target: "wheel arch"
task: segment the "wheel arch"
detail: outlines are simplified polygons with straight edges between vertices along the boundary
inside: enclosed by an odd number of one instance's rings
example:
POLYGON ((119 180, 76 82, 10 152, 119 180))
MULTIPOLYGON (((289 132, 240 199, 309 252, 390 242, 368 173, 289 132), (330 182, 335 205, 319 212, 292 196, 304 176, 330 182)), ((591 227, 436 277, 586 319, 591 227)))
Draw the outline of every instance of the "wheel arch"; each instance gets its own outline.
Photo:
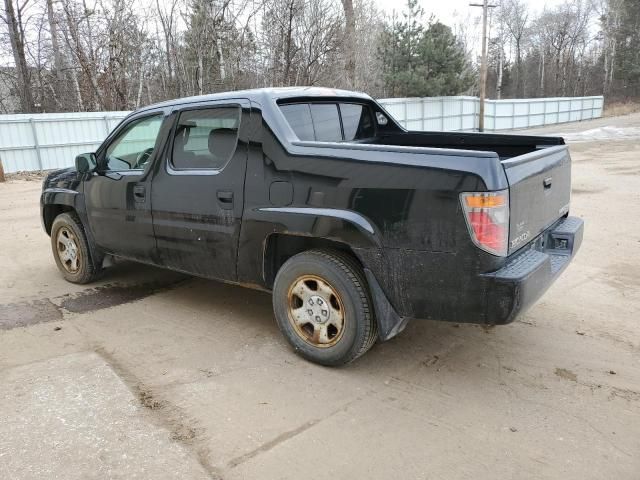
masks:
POLYGON ((237 263, 237 278, 244 283, 255 284, 266 289, 271 289, 278 268, 291 256, 312 248, 332 248, 349 252, 361 264, 367 263, 355 252, 366 250, 379 251, 381 247, 381 240, 379 232, 369 220, 358 213, 346 210, 309 207, 260 207, 256 208, 245 208, 239 240, 237 263), (283 258, 285 252, 291 252, 283 258))
POLYGON ((51 228, 56 217, 63 213, 73 212, 84 222, 83 214, 84 206, 81 202, 81 195, 76 191, 63 188, 48 188, 43 191, 41 198, 41 213, 43 226, 47 234, 51 236, 51 228))
POLYGON ((57 189, 46 189, 43 193, 41 199, 41 217, 44 230, 50 237, 53 224, 56 218, 63 213, 69 213, 73 214, 78 218, 81 227, 86 237, 90 252, 91 261, 96 268, 101 268, 104 257, 104 253, 98 248, 95 241, 91 230, 88 225, 88 220, 83 201, 83 195, 76 191, 56 188, 57 189))
POLYGON ((73 213, 78 214, 72 206, 64 204, 44 204, 43 207, 43 225, 46 233, 50 236, 53 223, 56 217, 63 213, 73 213))
POLYGON ((308 250, 319 249, 338 250, 350 256, 357 262, 360 267, 364 268, 363 264, 351 247, 348 243, 322 237, 317 237, 281 232, 271 234, 266 238, 263 259, 263 272, 265 283, 268 288, 272 288, 277 273, 281 266, 290 258, 297 254, 308 250))

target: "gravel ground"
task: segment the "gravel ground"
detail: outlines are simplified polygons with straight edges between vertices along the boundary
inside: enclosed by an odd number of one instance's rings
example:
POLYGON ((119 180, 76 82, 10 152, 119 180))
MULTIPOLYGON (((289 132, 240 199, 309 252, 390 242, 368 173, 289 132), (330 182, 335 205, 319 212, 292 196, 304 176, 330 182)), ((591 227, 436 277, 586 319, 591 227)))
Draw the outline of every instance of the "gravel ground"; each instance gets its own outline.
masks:
POLYGON ((341 479, 504 479, 640 479, 640 216, 635 211, 640 199, 640 137, 618 133, 640 131, 640 114, 537 130, 572 134, 573 176, 572 213, 586 220, 585 240, 577 258, 543 298, 513 325, 491 328, 415 320, 398 338, 376 347, 356 363, 343 369, 327 369, 304 362, 292 353, 277 331, 267 294, 120 262, 97 284, 82 288, 62 281, 51 256, 48 237, 41 231, 38 207, 40 183, 17 178, 0 185, 0 436, 0 475, 4 478, 178 478, 182 478, 341 479), (591 130, 610 134, 583 134, 591 130))

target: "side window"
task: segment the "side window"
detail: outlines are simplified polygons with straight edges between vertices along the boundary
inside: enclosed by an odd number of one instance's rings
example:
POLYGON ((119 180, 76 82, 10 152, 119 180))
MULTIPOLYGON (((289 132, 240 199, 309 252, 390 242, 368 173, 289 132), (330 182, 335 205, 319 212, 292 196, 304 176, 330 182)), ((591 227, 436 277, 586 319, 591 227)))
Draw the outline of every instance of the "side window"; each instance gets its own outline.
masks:
POLYGON ((342 141, 342 135, 337 105, 335 104, 326 104, 319 103, 315 104, 311 104, 311 113, 315 134, 316 141, 333 142, 337 142, 342 141))
POLYGON ((310 108, 309 104, 303 103, 291 104, 283 105, 280 107, 287 121, 300 141, 311 141, 315 140, 315 134, 312 121, 310 108))
POLYGON ((186 111, 181 112, 175 132, 171 161, 174 168, 179 169, 220 169, 227 163, 232 156, 236 148, 240 118, 240 107, 218 107, 205 109, 186 111))
POLYGON ((137 169, 143 169, 149 160, 153 152, 158 135, 163 119, 162 113, 133 121, 128 125, 118 135, 108 146, 106 150, 104 169, 112 171, 117 171, 137 169))
POLYGON ((336 142, 343 141, 337 105, 334 103, 297 103, 281 105, 280 108, 289 124, 298 138, 303 141, 313 141, 336 142))
POLYGON ((368 106, 362 104, 340 103, 318 103, 305 103, 283 104, 280 108, 289 124, 298 138, 303 141, 335 142, 359 140, 375 137, 375 127, 373 117, 368 106))
POLYGON ((356 104, 340 103, 340 111, 342 119, 344 134, 344 139, 347 141, 370 138, 375 136, 375 128, 372 116, 369 108, 361 104, 356 104))

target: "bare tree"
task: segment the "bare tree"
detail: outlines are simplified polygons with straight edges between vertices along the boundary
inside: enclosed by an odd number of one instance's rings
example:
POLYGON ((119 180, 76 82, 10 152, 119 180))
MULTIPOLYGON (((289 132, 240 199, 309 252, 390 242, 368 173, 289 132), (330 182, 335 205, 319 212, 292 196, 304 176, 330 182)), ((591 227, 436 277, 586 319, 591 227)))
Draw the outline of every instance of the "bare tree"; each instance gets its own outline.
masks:
POLYGON ((524 98, 525 92, 523 70, 523 59, 522 55, 523 43, 527 29, 529 16, 527 5, 523 0, 503 0, 500 13, 500 19, 501 23, 509 34, 515 47, 516 77, 516 96, 524 98))
POLYGON ((89 40, 95 33, 91 28, 90 22, 88 18, 91 13, 87 8, 83 10, 69 0, 63 0, 63 6, 66 22, 65 36, 68 48, 82 71, 84 78, 89 85, 89 89, 84 91, 79 89, 81 97, 81 103, 89 108, 98 110, 105 109, 101 91, 96 80, 97 72, 97 66, 93 49, 93 44, 89 40), (86 37, 82 31, 82 24, 87 24, 87 31, 92 32, 86 37), (87 38, 88 51, 83 42, 83 38, 87 38))
POLYGON ((14 7, 13 0, 4 0, 5 8, 5 12, 2 18, 3 22, 7 25, 11 48, 16 69, 17 86, 21 108, 25 112, 30 112, 34 111, 34 103, 31 85, 31 76, 27 62, 25 52, 25 32, 23 20, 23 14, 29 3, 29 0, 19 3, 14 7))
POLYGON ((175 77, 175 59, 177 50, 176 45, 177 32, 175 23, 178 0, 171 0, 169 4, 161 5, 160 0, 156 0, 156 5, 158 18, 162 27, 162 31, 164 43, 164 53, 166 65, 166 78, 163 74, 164 86, 164 90, 166 93, 170 92, 176 96, 180 96, 180 84, 175 77))
MULTIPOLYGON (((403 23, 380 14, 372 0, 157 0, 149 9, 134 0, 3 0, 0 9, 0 111, 56 111, 128 109, 175 97, 242 88, 304 84, 356 89, 380 96, 399 94, 398 82, 406 77, 426 84, 451 66, 452 55, 435 55, 437 42, 414 42, 427 30, 409 14, 403 23), (415 54, 434 59, 422 72, 416 72, 415 54)), ((495 96, 606 94, 627 97, 640 89, 634 75, 640 66, 630 42, 640 37, 640 9, 633 0, 567 0, 538 14, 528 11, 525 0, 504 0, 494 19, 489 51, 490 81, 495 96), (599 35, 594 35, 594 25, 600 25, 599 35)), ((457 55, 470 66, 476 61, 473 28, 469 17, 459 19, 452 32, 457 55)), ((474 85, 466 82, 460 93, 473 93, 474 85)), ((420 8, 413 0, 406 8, 420 8)), ((465 66, 461 74, 467 75, 471 67, 465 66)))
POLYGON ((295 83, 307 85, 316 85, 320 83, 332 86, 336 79, 323 77, 327 64, 335 63, 340 44, 341 19, 336 9, 328 9, 321 0, 309 0, 295 32, 298 45, 300 45, 300 68, 295 83))
POLYGON ((355 78, 352 88, 356 88, 376 96, 381 96, 384 84, 382 60, 378 54, 380 43, 380 34, 383 30, 384 24, 381 14, 372 0, 358 0, 355 5, 356 19, 356 28, 355 33, 358 40, 355 44, 354 55, 358 60, 355 65, 355 78))
POLYGON ((620 29, 621 23, 622 7, 625 0, 600 0, 598 7, 602 32, 602 40, 603 62, 604 73, 603 84, 603 93, 608 95, 613 79, 613 73, 615 69, 617 40, 617 35, 620 29))

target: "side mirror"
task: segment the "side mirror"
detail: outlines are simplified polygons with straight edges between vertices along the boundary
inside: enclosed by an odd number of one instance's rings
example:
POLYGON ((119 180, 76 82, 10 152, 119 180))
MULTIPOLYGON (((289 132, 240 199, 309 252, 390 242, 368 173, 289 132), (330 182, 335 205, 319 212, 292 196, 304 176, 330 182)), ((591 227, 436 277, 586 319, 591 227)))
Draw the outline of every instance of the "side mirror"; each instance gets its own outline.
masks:
POLYGON ((86 153, 78 155, 75 159, 75 163, 76 169, 81 174, 93 172, 97 166, 97 162, 96 157, 94 153, 86 153))

